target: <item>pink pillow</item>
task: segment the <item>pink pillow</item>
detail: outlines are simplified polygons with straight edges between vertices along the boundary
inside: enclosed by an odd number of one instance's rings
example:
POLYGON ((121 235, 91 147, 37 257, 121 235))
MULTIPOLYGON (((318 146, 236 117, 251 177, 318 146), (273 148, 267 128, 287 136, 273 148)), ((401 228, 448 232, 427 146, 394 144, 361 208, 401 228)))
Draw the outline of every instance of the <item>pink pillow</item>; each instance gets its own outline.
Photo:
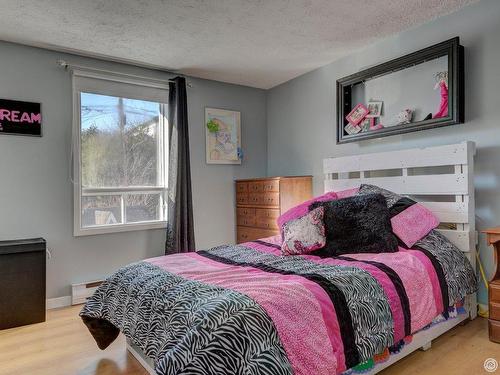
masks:
POLYGON ((416 242, 424 237, 433 229, 439 225, 439 219, 429 210, 421 204, 416 203, 407 208, 395 216, 391 218, 392 229, 394 234, 398 236, 408 248, 411 248, 416 242))
POLYGON ((324 211, 324 207, 320 206, 299 218, 291 220, 284 224, 282 229, 283 233, 282 252, 283 255, 296 255, 305 254, 324 247, 326 242, 325 229, 323 221, 324 211))
POLYGON ((320 202, 333 200, 337 200, 337 194, 334 192, 327 192, 327 193, 311 199, 291 208, 277 218, 277 223, 280 229, 282 229, 283 225, 289 221, 303 216, 309 212, 309 207, 312 203, 320 201, 320 202))

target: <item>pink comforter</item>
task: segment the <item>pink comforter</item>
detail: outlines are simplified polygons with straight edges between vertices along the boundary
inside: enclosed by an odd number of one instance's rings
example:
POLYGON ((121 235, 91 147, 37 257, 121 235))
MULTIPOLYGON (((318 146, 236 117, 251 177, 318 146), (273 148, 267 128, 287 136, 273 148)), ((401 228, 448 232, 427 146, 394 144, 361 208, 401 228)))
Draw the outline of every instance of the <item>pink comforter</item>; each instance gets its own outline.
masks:
MULTIPOLYGON (((300 275, 294 274, 271 273, 258 267, 230 264, 214 260, 196 253, 188 253, 154 258, 147 261, 167 271, 182 277, 233 290, 249 296, 265 309, 275 326, 295 374, 334 374, 343 372, 347 368, 344 344, 334 304, 323 288, 315 282, 300 275)), ((420 330, 442 312, 444 307, 438 276, 429 258, 419 251, 401 249, 396 253, 366 254, 354 254, 337 258, 320 258, 316 256, 302 256, 307 260, 319 265, 356 267, 365 271, 378 282, 388 301, 393 321, 390 325, 392 329, 393 342, 396 343, 410 333, 420 330)), ((280 240, 277 236, 241 245, 264 254, 281 255, 278 245, 280 240)), ((370 340, 370 337, 363 337, 356 340, 370 340)))

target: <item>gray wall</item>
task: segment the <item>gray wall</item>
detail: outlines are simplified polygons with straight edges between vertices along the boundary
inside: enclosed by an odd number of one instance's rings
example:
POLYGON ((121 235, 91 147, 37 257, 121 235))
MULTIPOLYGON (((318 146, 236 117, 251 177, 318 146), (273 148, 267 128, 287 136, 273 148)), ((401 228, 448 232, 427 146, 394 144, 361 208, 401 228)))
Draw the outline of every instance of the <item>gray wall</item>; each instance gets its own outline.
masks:
MULTIPOLYGON (((89 66, 163 78, 170 76, 163 73, 7 43, 0 43, 0 97, 38 102, 42 102, 43 138, 37 138, 2 135, 0 139, 0 240, 41 236, 47 239, 52 255, 47 267, 47 298, 70 295, 69 284, 103 277, 122 265, 145 258, 159 255, 163 253, 164 234, 162 230, 154 230, 80 237, 73 237, 73 206, 72 185, 69 178, 71 138, 71 75, 54 64, 58 59, 89 66)), ((263 176, 266 172, 267 149, 266 138, 266 93, 262 90, 198 79, 188 79, 194 85, 188 91, 195 230, 197 249, 234 241, 234 192, 233 178, 263 176), (204 106, 210 106, 242 111, 242 145, 245 152, 245 160, 241 166, 209 166, 205 164, 204 106)))
MULTIPOLYGON (((500 224, 499 176, 500 172, 500 131, 498 127, 498 116, 500 77, 498 70, 500 58, 500 1, 484 1, 371 46, 360 52, 304 75, 266 92, 261 90, 198 79, 189 79, 194 87, 188 90, 195 229, 197 248, 204 248, 221 243, 234 241, 233 179, 269 175, 314 174, 314 191, 320 194, 322 187, 321 160, 326 157, 444 144, 470 140, 476 141, 479 148, 476 160, 476 185, 478 228, 500 224), (466 47, 466 124, 422 132, 339 146, 335 145, 335 79, 449 38, 459 36, 466 47), (242 145, 246 155, 242 166, 205 165, 204 110, 205 105, 242 111, 242 145)), ((71 81, 68 73, 56 66, 55 61, 61 58, 79 64, 168 79, 163 73, 12 44, 0 42, 0 97, 42 102, 44 136, 40 138, 0 136, 0 239, 45 236, 52 253, 47 270, 48 298, 69 295, 69 283, 104 277, 118 267, 133 261, 162 254, 164 237, 163 230, 155 230, 81 237, 72 236, 73 208, 72 186, 69 177, 71 134, 71 81)), ((482 256, 487 269, 491 272, 491 251, 482 243, 482 256)), ((481 300, 486 301, 483 289, 481 300)))
MULTIPOLYGON (((478 148, 475 167, 477 218, 478 229, 500 224, 500 135, 498 110, 500 103, 498 92, 500 87, 500 2, 483 0, 479 3, 465 8, 458 12, 438 19, 419 27, 384 40, 359 52, 273 88, 268 92, 267 109, 268 141, 268 175, 295 174, 314 174, 314 193, 320 193, 322 189, 322 158, 453 143, 469 140, 476 141, 478 148), (335 81, 340 78, 376 64, 451 38, 458 35, 466 49, 466 124, 343 145, 335 145, 336 104, 335 81)), ((484 237, 480 236, 481 254, 487 270, 491 273, 492 265, 491 250, 484 245, 484 237)), ((481 287, 480 302, 486 303, 485 289, 481 287)))

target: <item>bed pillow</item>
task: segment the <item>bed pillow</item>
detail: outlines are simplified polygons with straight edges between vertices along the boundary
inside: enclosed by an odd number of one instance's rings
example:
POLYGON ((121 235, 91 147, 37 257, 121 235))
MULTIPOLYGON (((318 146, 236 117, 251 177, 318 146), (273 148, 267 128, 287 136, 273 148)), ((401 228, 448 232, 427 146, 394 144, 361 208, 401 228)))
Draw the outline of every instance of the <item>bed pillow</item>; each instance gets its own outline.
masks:
POLYGON ((325 234, 325 230, 323 222, 324 211, 324 207, 318 207, 299 218, 291 220, 284 224, 283 229, 282 255, 294 255, 305 254, 324 247, 326 241, 325 234))
POLYGON ((440 222, 438 218, 428 209, 424 206, 407 197, 403 197, 397 194, 373 185, 369 185, 365 184, 360 187, 358 195, 363 195, 376 193, 380 193, 386 197, 387 204, 391 214, 391 225, 394 233, 409 249, 418 241, 425 237, 431 230, 436 228, 440 222))
POLYGON ((386 199, 388 209, 389 208, 393 207, 396 202, 402 198, 402 196, 388 190, 379 187, 374 185, 366 184, 361 184, 359 189, 356 195, 378 194, 382 194, 386 199))
POLYGON ((334 192, 329 192, 322 195, 313 198, 298 205, 291 208, 284 213, 278 217, 277 221, 278 227, 282 230, 284 224, 291 220, 293 220, 301 217, 308 213, 310 210, 309 208, 312 203, 316 202, 320 202, 333 200, 337 199, 337 194, 334 192))
POLYGON ((428 209, 422 205, 414 201, 409 198, 403 197, 390 208, 392 230, 403 243, 410 249, 415 243, 423 238, 432 230, 439 226, 440 222, 438 218, 428 209))
POLYGON ((398 242, 392 231, 390 219, 390 214, 385 197, 381 194, 367 194, 326 202, 317 202, 312 204, 310 208, 325 207, 324 218, 326 237, 326 244, 322 253, 331 256, 352 253, 371 253, 394 252, 398 251, 398 242))
POLYGON ((359 188, 351 188, 353 189, 348 189, 336 192, 338 200, 339 199, 345 198, 353 196, 357 194, 359 190, 359 188))

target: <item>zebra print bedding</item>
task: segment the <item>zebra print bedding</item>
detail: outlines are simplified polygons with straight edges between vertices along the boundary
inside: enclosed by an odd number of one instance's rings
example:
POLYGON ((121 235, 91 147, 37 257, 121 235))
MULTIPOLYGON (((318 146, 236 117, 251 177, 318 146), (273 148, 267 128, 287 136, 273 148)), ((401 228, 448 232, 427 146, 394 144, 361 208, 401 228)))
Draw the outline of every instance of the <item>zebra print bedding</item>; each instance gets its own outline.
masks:
POLYGON ((222 246, 199 252, 158 257, 124 267, 106 280, 84 306, 81 316, 100 347, 104 348, 112 342, 119 330, 155 362, 155 371, 161 374, 339 374, 400 343, 404 338, 425 327, 441 314, 446 315, 449 307, 477 289, 476 281, 470 264, 461 252, 431 231, 429 239, 413 249, 399 248, 397 253, 350 254, 334 257, 315 255, 282 256, 280 236, 233 246, 222 246))
POLYGON ((140 262, 124 267, 107 280, 88 301, 80 314, 95 337, 100 331, 101 327, 96 323, 97 319, 106 321, 116 327, 148 356, 154 359, 156 372, 160 374, 239 374, 244 367, 245 373, 254 374, 285 375, 293 372, 272 322, 262 308, 250 298, 238 292, 187 279, 168 272, 148 262, 140 262), (91 321, 94 325, 88 326, 91 321))

